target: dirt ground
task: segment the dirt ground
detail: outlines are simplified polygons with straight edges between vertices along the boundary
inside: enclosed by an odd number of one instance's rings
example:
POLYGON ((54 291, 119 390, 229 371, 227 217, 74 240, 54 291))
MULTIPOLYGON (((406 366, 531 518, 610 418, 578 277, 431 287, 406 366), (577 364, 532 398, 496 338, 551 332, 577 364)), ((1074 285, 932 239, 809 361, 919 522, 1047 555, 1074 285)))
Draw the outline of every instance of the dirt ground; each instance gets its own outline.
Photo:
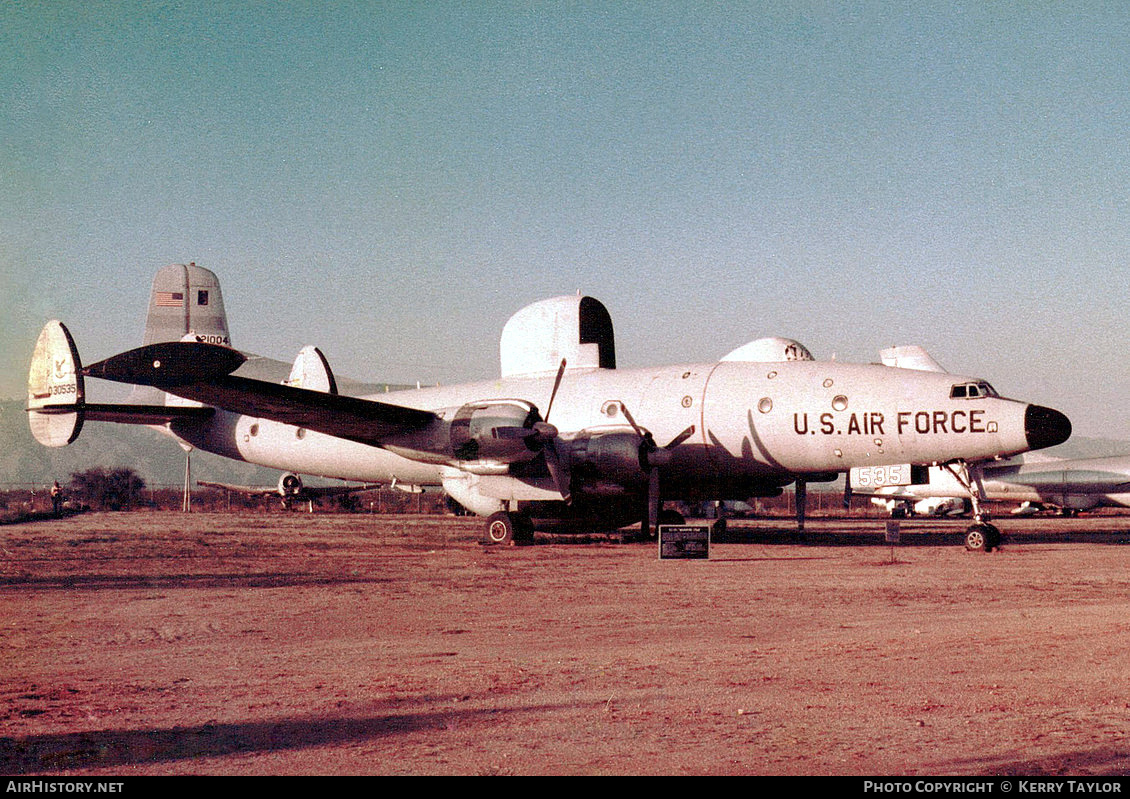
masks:
POLYGON ((966 553, 959 543, 962 522, 904 522, 898 549, 882 544, 883 521, 812 521, 803 540, 784 521, 741 523, 701 561, 658 561, 655 544, 556 539, 524 547, 482 547, 478 521, 439 517, 121 513, 0 526, 0 773, 56 775, 229 774, 657 774, 1120 775, 1130 772, 1130 518, 1002 519, 1007 545, 995 554, 966 553))

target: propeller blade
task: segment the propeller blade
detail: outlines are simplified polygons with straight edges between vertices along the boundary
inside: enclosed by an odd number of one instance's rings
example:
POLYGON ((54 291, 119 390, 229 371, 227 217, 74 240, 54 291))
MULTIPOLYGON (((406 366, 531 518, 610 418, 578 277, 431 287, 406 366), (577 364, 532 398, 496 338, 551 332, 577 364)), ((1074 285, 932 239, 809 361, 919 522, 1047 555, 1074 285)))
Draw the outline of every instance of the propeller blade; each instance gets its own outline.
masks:
POLYGON ((536 436, 546 439, 554 438, 558 436, 559 432, 556 426, 543 421, 534 423, 531 429, 536 436))
POLYGON ((843 497, 843 507, 845 511, 850 509, 852 494, 852 488, 850 476, 850 471, 845 473, 845 485, 843 497))
POLYGON ((567 469, 561 459, 553 437, 549 437, 544 440, 543 451, 547 467, 555 486, 563 499, 567 503, 571 501, 570 478, 567 469))
POLYGON ((803 531, 805 522, 805 518, 807 497, 807 484, 805 480, 797 478, 796 483, 796 509, 798 529, 803 531))
POLYGON ((661 448, 655 445, 654 439, 648 433, 641 444, 642 460, 649 469, 666 466, 670 462, 673 449, 693 435, 696 429, 693 424, 679 434, 665 447, 661 448))
POLYGON ((621 411, 630 425, 637 434, 645 438, 649 436, 636 422, 627 407, 623 402, 619 402, 621 411))
POLYGON ((562 381, 567 363, 567 359, 563 358, 559 366, 545 415, 543 418, 547 422, 554 403, 555 398, 562 381))
POLYGON ((664 449, 670 450, 682 443, 692 436, 695 433, 696 429, 695 425, 691 425, 675 437, 664 449))

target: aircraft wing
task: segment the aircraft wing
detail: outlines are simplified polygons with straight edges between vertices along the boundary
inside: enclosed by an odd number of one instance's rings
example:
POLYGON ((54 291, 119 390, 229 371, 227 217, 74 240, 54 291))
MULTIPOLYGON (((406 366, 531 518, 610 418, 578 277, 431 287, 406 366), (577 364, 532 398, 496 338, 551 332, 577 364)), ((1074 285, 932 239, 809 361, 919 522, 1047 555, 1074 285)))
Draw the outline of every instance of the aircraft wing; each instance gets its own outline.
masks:
POLYGON ((83 369, 83 375, 132 384, 153 386, 177 396, 237 413, 260 417, 367 444, 378 445, 391 437, 427 427, 439 419, 429 411, 347 396, 299 388, 230 374, 244 362, 244 355, 225 346, 194 342, 166 342, 146 346, 117 355, 83 369))

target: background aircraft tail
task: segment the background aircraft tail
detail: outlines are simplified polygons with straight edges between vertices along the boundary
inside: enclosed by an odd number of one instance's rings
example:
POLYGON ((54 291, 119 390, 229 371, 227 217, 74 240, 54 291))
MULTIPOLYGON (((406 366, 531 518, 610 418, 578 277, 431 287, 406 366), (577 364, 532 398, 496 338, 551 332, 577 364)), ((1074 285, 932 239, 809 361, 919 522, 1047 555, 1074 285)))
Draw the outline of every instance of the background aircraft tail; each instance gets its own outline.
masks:
MULTIPOLYGON (((194 263, 169 265, 160 269, 154 277, 148 306, 143 345, 165 342, 179 341, 190 335, 203 342, 232 346, 218 278, 213 272, 194 263)), ((135 386, 130 394, 130 402, 149 404, 165 404, 169 399, 165 393, 151 387, 135 386)))
POLYGON ((150 297, 143 344, 183 340, 186 335, 193 334, 199 341, 232 346, 218 278, 210 270, 191 264, 171 264, 159 270, 154 279, 150 297))

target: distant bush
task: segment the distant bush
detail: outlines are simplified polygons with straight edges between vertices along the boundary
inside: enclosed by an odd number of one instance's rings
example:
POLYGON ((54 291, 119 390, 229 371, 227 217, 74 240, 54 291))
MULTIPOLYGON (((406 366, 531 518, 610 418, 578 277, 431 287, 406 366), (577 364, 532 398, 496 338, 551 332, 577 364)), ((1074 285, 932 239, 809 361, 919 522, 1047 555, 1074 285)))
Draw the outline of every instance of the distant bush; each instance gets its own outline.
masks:
POLYGON ((134 470, 127 468, 107 469, 99 466, 85 471, 72 473, 66 498, 72 502, 77 502, 96 510, 111 510, 115 511, 129 509, 142 502, 141 492, 145 489, 145 481, 134 470))

